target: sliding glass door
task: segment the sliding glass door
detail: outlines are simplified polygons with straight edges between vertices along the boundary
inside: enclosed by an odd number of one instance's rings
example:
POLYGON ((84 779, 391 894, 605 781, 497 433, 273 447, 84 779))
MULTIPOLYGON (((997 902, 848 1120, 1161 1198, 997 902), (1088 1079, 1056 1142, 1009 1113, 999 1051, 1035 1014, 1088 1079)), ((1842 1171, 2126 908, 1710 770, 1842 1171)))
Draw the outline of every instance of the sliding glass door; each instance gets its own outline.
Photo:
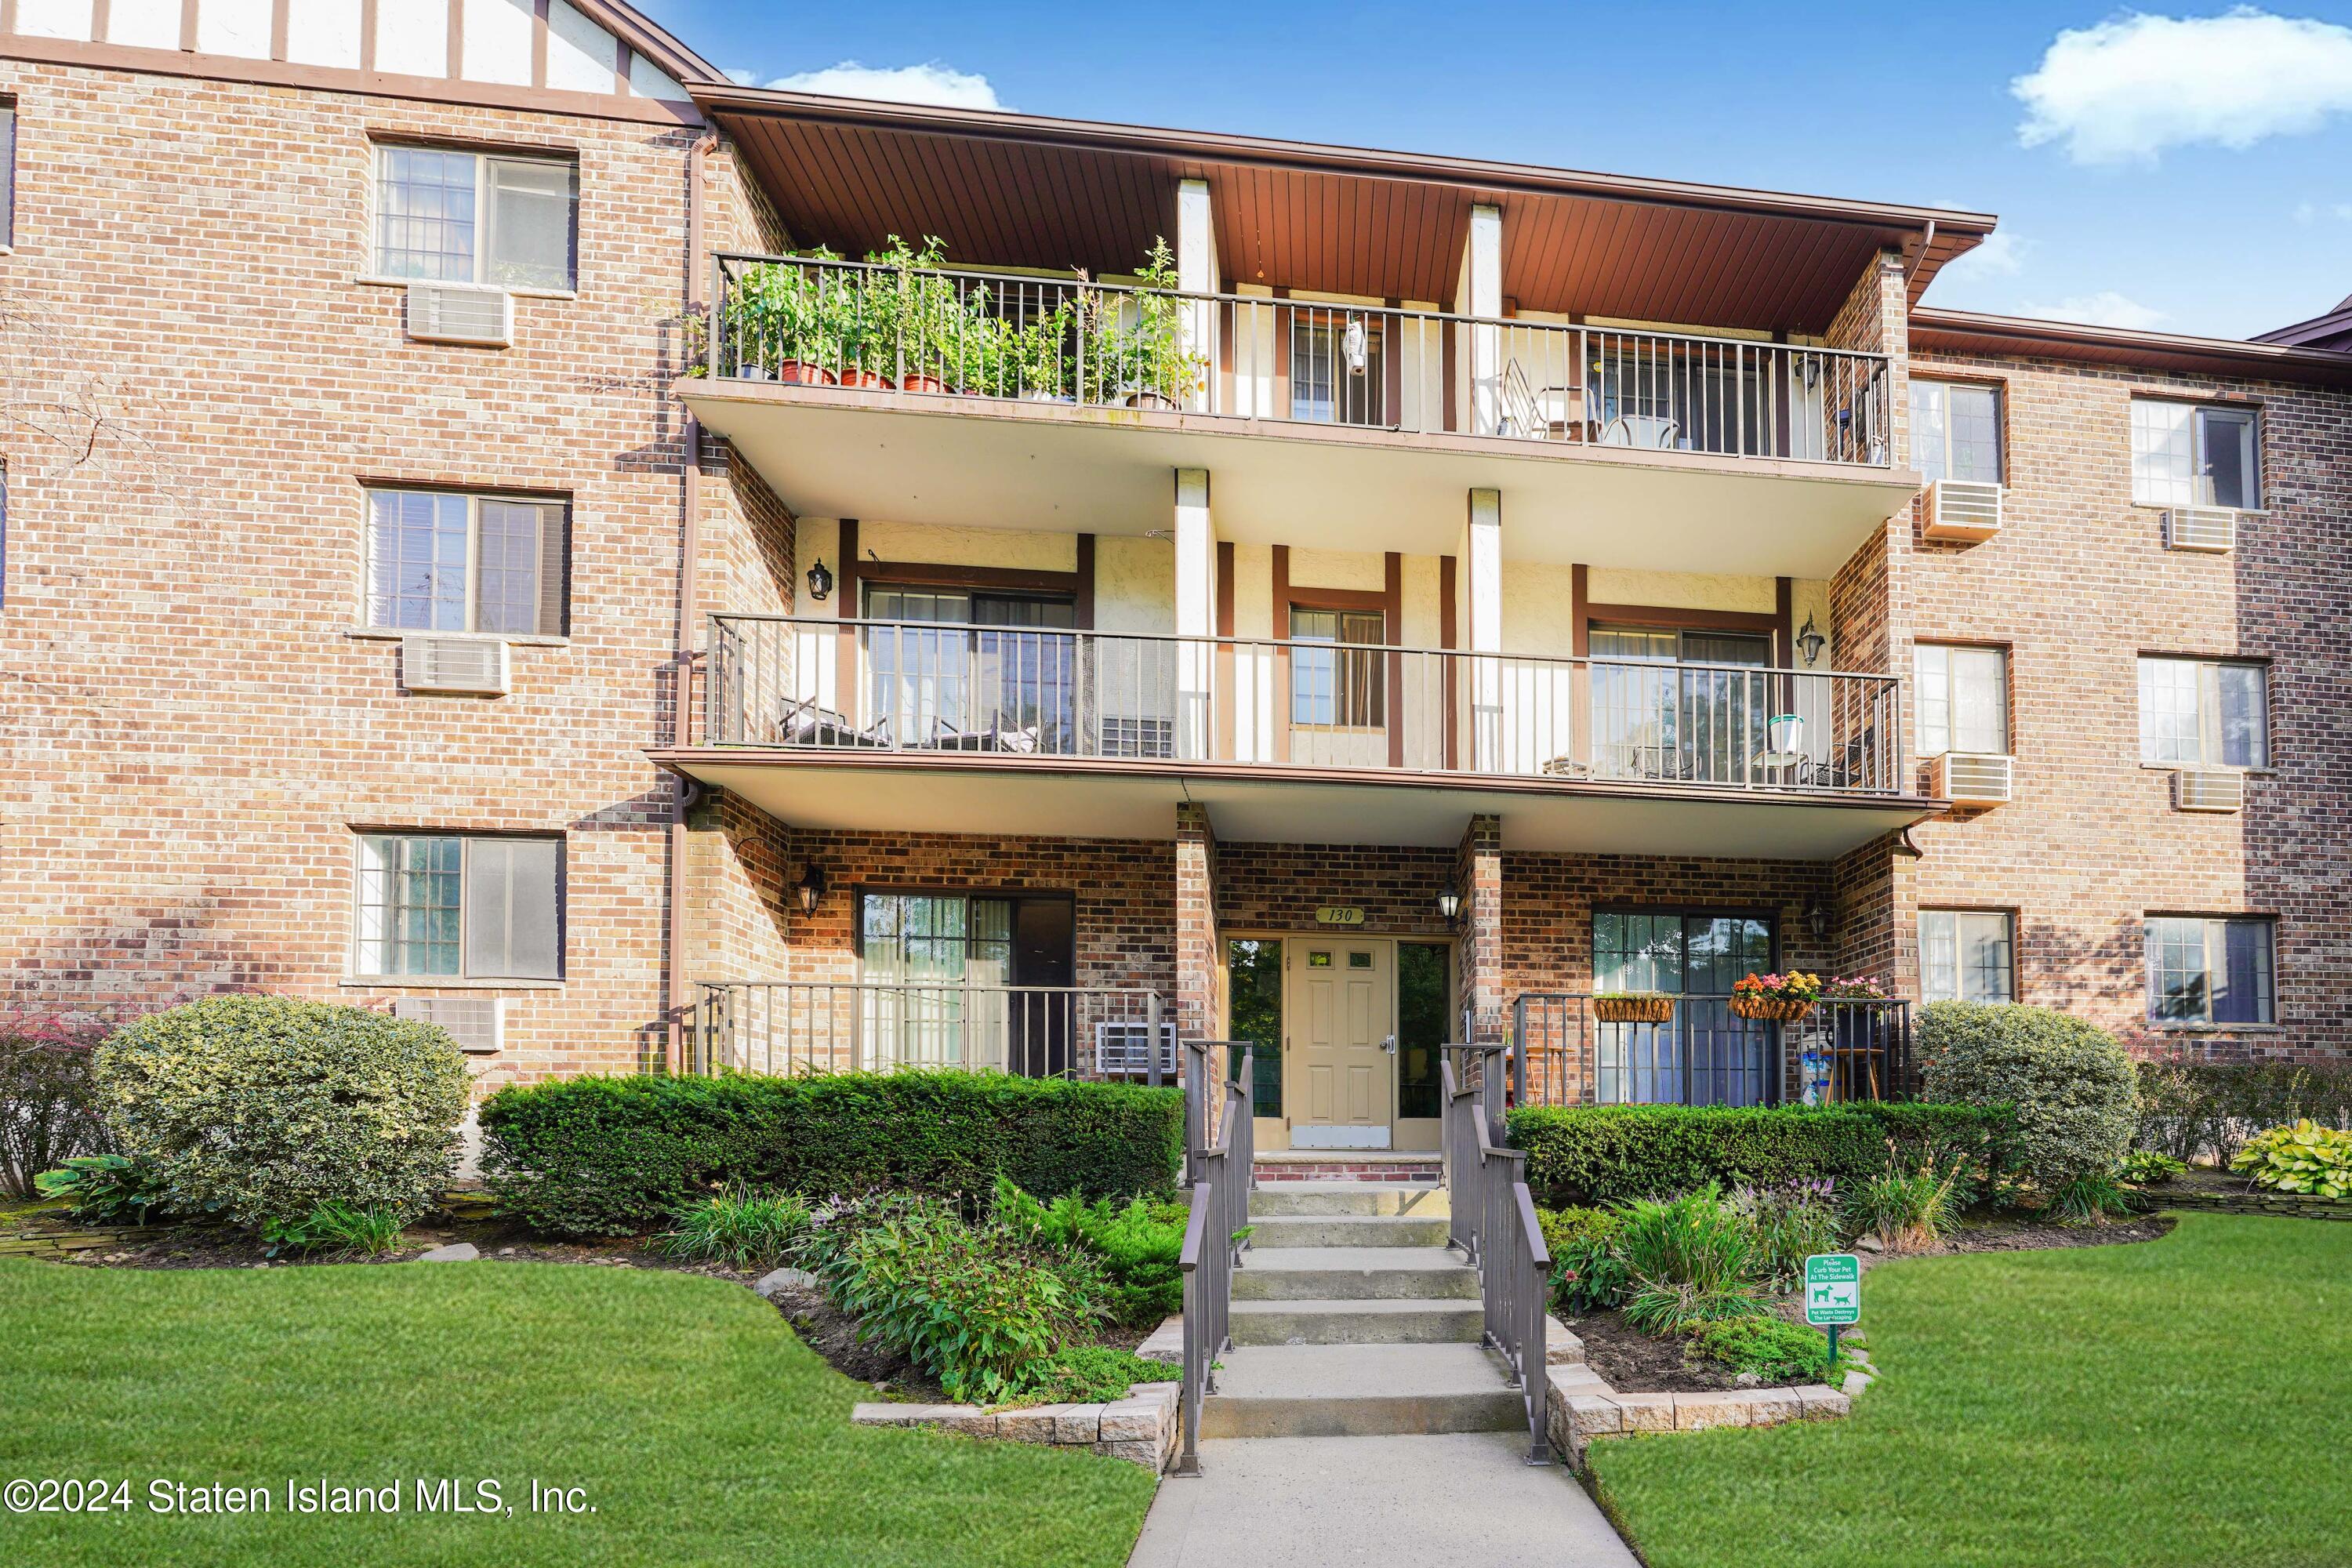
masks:
POLYGON ((1657 992, 1683 997, 1666 1024, 1595 1024, 1595 1097, 1602 1103, 1680 1103, 1745 1106, 1768 1103, 1774 1098, 1771 1058, 1778 1029, 1732 1016, 1725 1000, 1738 978, 1774 968, 1775 933, 1770 919, 1752 914, 1680 911, 1601 910, 1593 916, 1593 992, 1657 992))
POLYGON ((1072 710, 1076 658, 1074 605, 1066 599, 955 590, 873 585, 866 590, 865 616, 875 623, 865 634, 872 721, 885 722, 898 746, 1066 753, 1073 752, 1072 710))
POLYGON ((1591 633, 1593 763, 1599 776, 1705 783, 1742 783, 1753 776, 1756 759, 1766 751, 1774 696, 1769 637, 1747 634, 1599 627, 1591 633))

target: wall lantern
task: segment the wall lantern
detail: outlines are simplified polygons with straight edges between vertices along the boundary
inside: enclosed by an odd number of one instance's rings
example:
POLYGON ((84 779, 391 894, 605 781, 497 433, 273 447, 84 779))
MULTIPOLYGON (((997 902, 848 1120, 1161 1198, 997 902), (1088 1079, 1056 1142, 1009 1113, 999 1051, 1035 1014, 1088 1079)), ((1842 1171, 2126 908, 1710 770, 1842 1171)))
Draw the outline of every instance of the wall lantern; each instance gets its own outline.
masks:
POLYGON ((1818 941, 1827 937, 1831 911, 1819 891, 1809 894, 1804 911, 1804 918, 1811 934, 1818 941))
POLYGON ((1818 629, 1812 616, 1809 615, 1803 627, 1798 635, 1796 641, 1805 665, 1810 668, 1816 663, 1828 640, 1818 629))
POLYGON ((814 862, 806 862, 796 888, 801 909, 804 916, 814 915, 825 891, 826 884, 823 870, 814 862))
POLYGON ((812 599, 821 603, 827 599, 835 584, 835 576, 819 557, 807 573, 807 581, 812 599))
POLYGON ((1459 894, 1452 884, 1448 884, 1437 896, 1436 908, 1441 918, 1449 922, 1455 921, 1459 915, 1462 901, 1459 894))

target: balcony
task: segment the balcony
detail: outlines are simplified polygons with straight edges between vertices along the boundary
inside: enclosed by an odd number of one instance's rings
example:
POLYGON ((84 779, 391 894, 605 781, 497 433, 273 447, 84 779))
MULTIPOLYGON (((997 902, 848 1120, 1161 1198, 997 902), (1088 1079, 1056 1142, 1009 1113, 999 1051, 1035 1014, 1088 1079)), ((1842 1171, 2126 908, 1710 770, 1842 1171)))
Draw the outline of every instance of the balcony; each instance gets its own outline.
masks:
POLYGON ((1606 1022, 1590 994, 1529 993, 1515 998, 1508 1070, 1514 1104, 1674 1104, 1753 1106, 1780 1102, 1791 1078, 1809 1104, 1900 1099, 1909 1092, 1911 1029, 1909 1002, 1890 999, 1825 997, 1801 1020, 1784 1022, 1743 1018, 1733 1012, 1730 994, 1676 994, 1658 1000, 1664 1016, 1654 1022, 1606 1022))
POLYGON ((1451 845, 1469 812, 1503 812, 1515 846, 1560 850, 1829 857, 1935 811, 1907 792, 1901 764, 1899 684, 1889 677, 1722 665, 1548 658, 1316 641, 1206 638, 1002 626, 720 615, 713 617, 699 736, 660 759, 803 826, 1123 837, 1163 837, 1178 801, 1211 803, 1223 835, 1284 841, 1451 845))
POLYGON ((1889 369, 1884 355, 1736 338, 1085 282, 1073 279, 734 255, 720 257, 707 363, 679 388, 706 426, 731 439, 799 513, 1001 527, 1008 517, 1085 516, 1101 532, 1139 532, 1167 525, 1169 469, 1212 469, 1222 538, 1434 554, 1451 547, 1465 489, 1508 489, 1515 552, 1528 559, 1674 570, 1703 558, 1727 572, 1826 577, 1917 488, 1916 476, 1890 467, 1889 369))
POLYGON ((735 981, 702 984, 695 1016, 688 1071, 791 1076, 814 1072, 954 1069, 1153 1084, 1175 1081, 1178 1071, 1173 1010, 1151 989, 947 983, 735 981))

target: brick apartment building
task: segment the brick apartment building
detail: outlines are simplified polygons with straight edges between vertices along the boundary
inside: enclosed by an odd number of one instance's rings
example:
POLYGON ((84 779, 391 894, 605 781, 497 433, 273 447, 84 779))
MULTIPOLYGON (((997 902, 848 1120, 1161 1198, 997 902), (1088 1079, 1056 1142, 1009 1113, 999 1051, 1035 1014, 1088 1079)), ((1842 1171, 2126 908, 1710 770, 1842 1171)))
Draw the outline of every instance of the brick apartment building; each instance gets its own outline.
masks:
POLYGON ((1989 215, 746 89, 609 0, 6 0, 0 47, 10 138, 0 638, 0 962, 13 1014, 115 1016, 226 988, 426 1008, 476 1049, 487 1082, 652 1067, 986 1062, 1024 1071, 1149 1071, 1171 1034, 1261 1040, 1261 1147, 1433 1147, 1436 1044, 1509 1034, 1547 1095, 1745 1101, 1883 1090, 1900 1066, 1901 1005, 1837 1005, 1799 1026, 1736 1019, 1722 998, 1751 969, 1874 974, 1899 999, 2009 999, 2074 1008, 2146 1048, 2332 1054, 2352 994, 2344 832, 2352 363, 2325 334, 2242 343, 1975 316, 1920 303, 1938 269, 1991 231, 1989 215), (896 237, 942 241, 943 270, 862 267, 896 237), (1663 1022, 1603 1021, 1593 993, 1665 992, 1663 1022))

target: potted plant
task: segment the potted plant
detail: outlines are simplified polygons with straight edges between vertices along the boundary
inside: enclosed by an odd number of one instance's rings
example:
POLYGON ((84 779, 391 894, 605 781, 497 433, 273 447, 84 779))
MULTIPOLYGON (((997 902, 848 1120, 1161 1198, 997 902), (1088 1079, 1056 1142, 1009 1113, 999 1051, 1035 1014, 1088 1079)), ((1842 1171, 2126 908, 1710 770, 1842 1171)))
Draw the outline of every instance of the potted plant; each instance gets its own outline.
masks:
POLYGON ((1073 300, 1065 298, 1051 309, 1035 310, 1017 326, 1003 322, 1004 378, 1018 395, 1030 400, 1067 403, 1076 401, 1076 375, 1070 342, 1076 312, 1073 300))
POLYGON ((1799 756, 1803 752, 1804 721, 1801 715, 1785 714, 1771 717, 1768 721, 1768 750, 1775 756, 1799 756))
POLYGON ((1173 258, 1164 238, 1156 239, 1139 276, 1142 290, 1134 296, 1135 310, 1121 336, 1118 356, 1118 375, 1127 406, 1173 410, 1181 406, 1186 396, 1200 386, 1206 366, 1205 357, 1188 349, 1185 341, 1185 302, 1179 293, 1180 281, 1173 258))
POLYGON ((849 383, 857 385, 898 386, 909 391, 945 392, 947 383, 936 373, 946 364, 960 321, 950 320, 950 310, 961 316, 953 281, 940 274, 944 261, 944 242, 936 236, 925 236, 919 252, 893 233, 881 250, 869 252, 866 259, 875 269, 862 273, 856 316, 861 363, 849 383))
POLYGON ((843 358, 843 331, 853 290, 821 264, 840 260, 831 250, 820 247, 785 260, 750 266, 739 279, 726 306, 726 325, 732 343, 733 374, 742 378, 813 384, 836 384, 843 358))
POLYGON ((1823 987, 1822 994, 1826 999, 1858 1001, 1879 1001, 1890 999, 1891 994, 1874 976, 1833 976, 1823 987))
POLYGON ((1653 992, 1612 992, 1595 994, 1592 999, 1594 1016, 1598 1022, 1614 1024, 1660 1024, 1671 1021, 1675 999, 1670 994, 1653 992))
POLYGON ((1729 1007, 1736 1016, 1753 1021, 1795 1022, 1805 1018, 1813 1009, 1824 992, 1819 975, 1792 971, 1762 975, 1751 973, 1735 984, 1729 1007))

